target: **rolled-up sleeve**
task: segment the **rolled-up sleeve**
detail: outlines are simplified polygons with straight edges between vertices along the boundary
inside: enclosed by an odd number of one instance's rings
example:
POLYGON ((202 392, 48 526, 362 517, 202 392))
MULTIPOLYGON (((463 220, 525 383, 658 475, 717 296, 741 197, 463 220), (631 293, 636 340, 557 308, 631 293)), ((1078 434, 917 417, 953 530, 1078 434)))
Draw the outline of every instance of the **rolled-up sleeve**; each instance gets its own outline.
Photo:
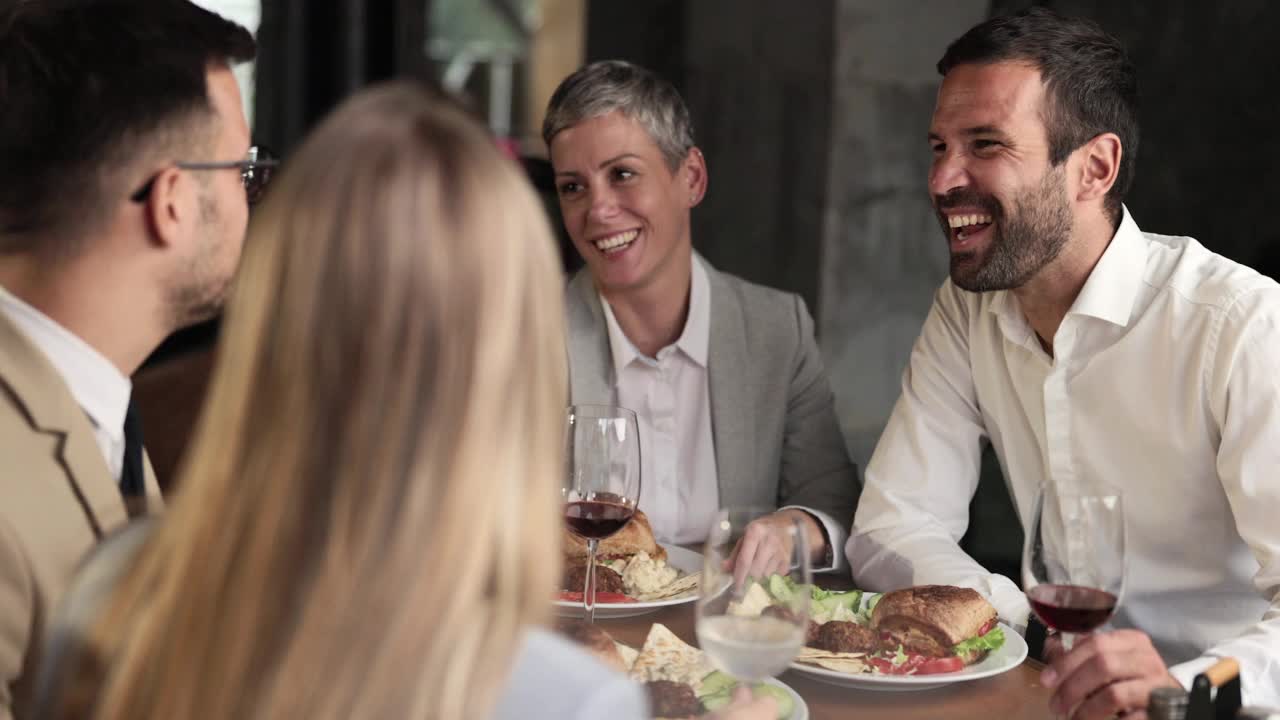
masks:
POLYGON ((969 358, 967 311, 949 282, 939 290, 904 372, 901 393, 866 471, 863 490, 846 550, 855 582, 866 589, 884 591, 928 582, 972 587, 988 598, 1005 621, 1020 628, 1026 625, 1029 608, 1024 595, 1012 580, 989 572, 960 548, 959 542, 968 526, 969 505, 977 488, 985 430, 978 407, 969 358))

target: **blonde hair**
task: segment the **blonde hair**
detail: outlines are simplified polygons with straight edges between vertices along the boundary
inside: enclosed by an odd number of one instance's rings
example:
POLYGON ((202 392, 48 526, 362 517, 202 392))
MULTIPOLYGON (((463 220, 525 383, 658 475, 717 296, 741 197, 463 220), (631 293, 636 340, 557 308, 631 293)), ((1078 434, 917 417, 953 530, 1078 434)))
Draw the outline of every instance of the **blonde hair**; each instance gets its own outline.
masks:
POLYGON ((295 154, 253 221, 224 332, 223 346, 179 496, 89 635, 92 654, 109 661, 95 710, 98 718, 475 718, 489 712, 528 624, 543 621, 559 570, 557 493, 566 389, 561 276, 544 212, 514 164, 497 151, 484 131, 453 104, 405 83, 362 92, 329 117, 295 154))

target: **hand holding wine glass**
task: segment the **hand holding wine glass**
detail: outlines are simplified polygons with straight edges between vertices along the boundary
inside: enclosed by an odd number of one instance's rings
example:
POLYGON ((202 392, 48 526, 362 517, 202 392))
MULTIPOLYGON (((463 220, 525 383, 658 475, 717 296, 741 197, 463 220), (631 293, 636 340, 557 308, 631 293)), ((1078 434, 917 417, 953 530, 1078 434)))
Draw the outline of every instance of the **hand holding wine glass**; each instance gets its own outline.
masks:
POLYGON ((746 528, 755 520, 771 512, 763 509, 731 509, 719 511, 705 546, 703 571, 696 613, 696 631, 700 646, 714 666, 740 680, 756 682, 780 673, 787 667, 803 645, 808 624, 812 577, 807 538, 797 523, 792 522, 790 555, 768 576, 736 578, 731 558, 746 528))
POLYGON ((640 494, 640 450, 637 418, 633 411, 621 407, 578 405, 567 408, 566 455, 568 470, 563 488, 566 524, 570 531, 587 541, 589 551, 583 599, 588 622, 594 622, 596 558, 598 542, 622 529, 634 515, 640 494))
POLYGON ((1033 611, 1046 626, 1060 632, 1064 650, 1070 652, 1075 634, 1091 632, 1109 620, 1123 592, 1125 568, 1125 527, 1123 501, 1119 490, 1099 483, 1078 487, 1064 487, 1052 482, 1041 484, 1024 547, 1022 570, 1024 587, 1033 611))

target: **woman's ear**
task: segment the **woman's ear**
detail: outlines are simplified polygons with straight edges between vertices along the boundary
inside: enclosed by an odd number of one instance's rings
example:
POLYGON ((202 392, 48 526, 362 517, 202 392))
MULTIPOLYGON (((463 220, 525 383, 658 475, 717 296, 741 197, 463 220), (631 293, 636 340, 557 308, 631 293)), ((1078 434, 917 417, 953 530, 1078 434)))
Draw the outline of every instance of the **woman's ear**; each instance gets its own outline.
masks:
POLYGON ((703 154, 699 148, 693 147, 688 152, 681 168, 681 172, 688 194, 688 207, 692 208, 698 205, 705 195, 708 181, 706 163, 703 154))

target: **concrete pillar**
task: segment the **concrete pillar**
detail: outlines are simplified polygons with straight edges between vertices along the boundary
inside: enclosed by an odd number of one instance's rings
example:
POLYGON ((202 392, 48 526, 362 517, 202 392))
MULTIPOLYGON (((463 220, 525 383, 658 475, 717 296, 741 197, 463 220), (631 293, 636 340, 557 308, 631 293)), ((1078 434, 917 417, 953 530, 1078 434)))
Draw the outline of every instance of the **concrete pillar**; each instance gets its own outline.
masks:
POLYGON ((987 0, 837 0, 835 22, 834 99, 821 268, 820 341, 837 399, 837 410, 854 458, 864 469, 900 390, 900 377, 931 301, 948 268, 947 250, 927 197, 926 179, 930 158, 926 137, 939 81, 934 65, 952 39, 987 16, 987 0))

